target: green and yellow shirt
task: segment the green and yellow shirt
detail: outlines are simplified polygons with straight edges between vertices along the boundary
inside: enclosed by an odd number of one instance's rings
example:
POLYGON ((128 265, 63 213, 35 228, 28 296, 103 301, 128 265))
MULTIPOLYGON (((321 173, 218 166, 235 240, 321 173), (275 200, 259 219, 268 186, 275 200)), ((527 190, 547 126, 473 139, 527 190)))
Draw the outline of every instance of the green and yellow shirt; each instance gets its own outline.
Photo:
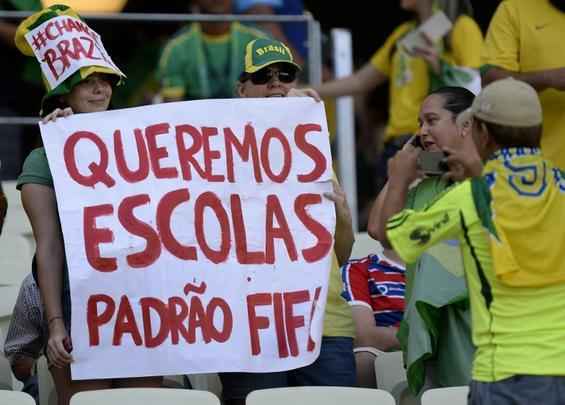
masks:
POLYGON ((221 36, 209 36, 203 33, 198 23, 192 24, 181 32, 167 44, 163 51, 158 68, 158 76, 162 86, 161 94, 166 98, 198 99, 211 98, 232 98, 235 94, 235 88, 238 77, 244 69, 244 56, 246 44, 255 39, 265 37, 261 31, 234 22, 230 26, 230 32, 221 36))
POLYGON ((425 251, 440 241, 448 239, 458 239, 462 248, 464 266, 471 304, 473 341, 477 348, 474 358, 473 377, 477 381, 493 382, 515 375, 565 375, 565 312, 562 307, 565 300, 565 282, 557 280, 542 286, 514 286, 509 284, 494 271, 492 252, 504 251, 504 247, 493 248, 494 244, 504 243, 499 231, 506 232, 514 243, 529 240, 529 244, 522 243, 523 251, 519 252, 520 264, 529 269, 535 261, 541 274, 557 272, 544 267, 559 265, 559 270, 565 270, 565 265, 550 259, 556 256, 553 250, 557 242, 564 239, 561 220, 565 213, 565 178, 562 172, 554 168, 536 149, 518 148, 499 151, 485 166, 484 176, 460 183, 439 196, 420 212, 406 209, 390 219, 387 225, 387 236, 397 253, 407 262, 413 262, 425 251), (503 215, 508 218, 510 209, 528 219, 519 224, 517 233, 508 232, 507 224, 498 221, 497 215, 503 215), (504 206, 498 205, 494 199, 500 195, 500 190, 514 190, 513 194, 506 193, 504 206), (536 233, 536 238, 529 239, 528 229, 535 230, 540 223, 545 226, 545 234, 536 233))

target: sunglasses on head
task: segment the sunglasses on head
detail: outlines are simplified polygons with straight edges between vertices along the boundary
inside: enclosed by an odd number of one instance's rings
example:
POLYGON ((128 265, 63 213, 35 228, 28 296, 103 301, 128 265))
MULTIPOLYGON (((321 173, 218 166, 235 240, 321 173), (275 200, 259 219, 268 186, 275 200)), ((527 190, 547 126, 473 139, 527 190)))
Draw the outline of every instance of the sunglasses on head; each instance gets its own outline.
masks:
POLYGON ((262 85, 266 84, 272 80, 275 75, 281 83, 291 83, 296 80, 297 74, 297 69, 291 66, 288 67, 284 67, 280 69, 276 69, 264 68, 254 73, 246 74, 243 81, 247 80, 251 80, 252 83, 256 85, 262 85))

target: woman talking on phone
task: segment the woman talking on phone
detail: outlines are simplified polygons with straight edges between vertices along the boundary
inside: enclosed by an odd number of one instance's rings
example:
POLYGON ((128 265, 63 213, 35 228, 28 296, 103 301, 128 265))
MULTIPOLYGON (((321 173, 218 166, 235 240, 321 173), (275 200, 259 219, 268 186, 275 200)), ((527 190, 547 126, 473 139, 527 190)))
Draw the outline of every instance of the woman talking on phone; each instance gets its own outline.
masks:
MULTIPOLYGON (((471 369, 474 347, 471 340, 469 300, 463 272, 460 249, 458 245, 451 243, 438 246, 422 255, 416 263, 406 265, 405 313, 397 336, 402 348, 407 369, 408 384, 413 394, 417 394, 428 388, 468 385, 471 379, 471 369)), ((431 93, 422 103, 419 114, 419 132, 404 148, 421 148, 420 155, 431 152, 441 152, 444 148, 452 146, 460 135, 456 122, 457 116, 471 106, 475 95, 463 87, 443 87, 431 93)), ((433 171, 410 189, 405 208, 417 210, 422 209, 439 194, 453 184, 435 171, 442 166, 434 163, 433 171)), ((388 182, 377 198, 371 210, 368 227, 369 234, 376 239, 379 222, 379 216, 388 188, 388 182)))

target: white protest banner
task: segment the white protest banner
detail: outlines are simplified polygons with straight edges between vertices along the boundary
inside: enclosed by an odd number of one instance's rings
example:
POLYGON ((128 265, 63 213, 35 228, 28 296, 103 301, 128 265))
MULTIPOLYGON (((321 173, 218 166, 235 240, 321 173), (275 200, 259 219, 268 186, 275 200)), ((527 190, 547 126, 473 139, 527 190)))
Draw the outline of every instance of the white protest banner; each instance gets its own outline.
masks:
POLYGON ((26 34, 25 38, 40 64, 42 72, 48 82, 51 89, 56 87, 79 69, 86 66, 98 66, 107 67, 123 75, 114 63, 103 46, 100 36, 84 22, 76 18, 68 16, 59 16, 50 19, 26 34))
POLYGON ((191 101, 88 114, 78 114, 40 126, 54 182, 64 238, 71 290, 73 355, 72 374, 74 379, 105 378, 227 371, 268 372, 296 368, 312 363, 319 354, 335 223, 335 208, 322 194, 331 190, 332 169, 327 126, 323 106, 310 98, 191 101))

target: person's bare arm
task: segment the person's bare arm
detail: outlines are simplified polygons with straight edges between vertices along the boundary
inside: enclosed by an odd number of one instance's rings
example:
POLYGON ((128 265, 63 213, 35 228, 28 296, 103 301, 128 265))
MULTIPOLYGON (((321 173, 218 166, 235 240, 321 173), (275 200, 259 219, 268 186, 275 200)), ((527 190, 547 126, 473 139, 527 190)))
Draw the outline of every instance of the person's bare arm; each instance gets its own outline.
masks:
POLYGON ((369 92, 379 85, 385 82, 387 78, 384 74, 379 71, 369 63, 366 63, 363 67, 355 72, 351 75, 346 77, 323 83, 320 85, 312 87, 320 94, 321 97, 337 97, 369 92))
POLYGON ((540 91, 550 88, 565 91, 565 68, 560 68, 528 72, 516 72, 493 66, 488 68, 482 76, 483 86, 485 86, 494 81, 510 77, 523 81, 529 84, 537 90, 540 91))
POLYGON ((418 168, 418 161, 419 149, 412 146, 409 146, 400 151, 392 158, 388 161, 388 168, 389 180, 381 209, 377 214, 379 216, 378 223, 379 226, 376 232, 376 238, 384 248, 391 248, 386 232, 387 223, 391 217, 403 210, 406 204, 409 187, 415 180, 422 176, 418 168))
POLYGON ((334 202, 336 209, 336 222, 334 250, 335 252, 340 266, 344 265, 350 257, 354 241, 354 235, 352 225, 352 219, 350 210, 347 202, 346 195, 337 181, 332 180, 334 189, 333 193, 325 193, 325 197, 328 198, 334 202))
MULTIPOLYGON (((388 187, 389 182, 387 182, 373 203, 370 213, 368 223, 368 233, 373 239, 378 240, 378 233, 381 226, 380 221, 381 219, 380 214, 382 211, 388 187)), ((419 135, 415 135, 406 142, 402 149, 404 150, 409 149, 414 149, 414 139, 419 135)))
POLYGON ((356 327, 355 347, 373 347, 382 351, 389 351, 398 349, 400 345, 396 336, 397 332, 397 328, 391 327, 376 326, 373 312, 370 308, 360 305, 352 305, 352 314, 356 327))
POLYGON ((58 215, 55 193, 52 188, 37 184, 25 184, 22 188, 22 202, 31 224, 36 242, 37 277, 43 302, 45 307, 45 318, 48 322, 49 332, 49 339, 47 349, 48 356, 55 366, 62 367, 73 359, 65 348, 65 341, 69 341, 63 320, 63 310, 61 301, 62 291, 62 285, 65 257, 63 240, 58 215))
POLYGON ((368 233, 373 239, 378 240, 378 231, 380 227, 380 214, 379 214, 382 210, 388 187, 388 182, 387 182, 373 203, 370 211, 367 228, 368 233))

